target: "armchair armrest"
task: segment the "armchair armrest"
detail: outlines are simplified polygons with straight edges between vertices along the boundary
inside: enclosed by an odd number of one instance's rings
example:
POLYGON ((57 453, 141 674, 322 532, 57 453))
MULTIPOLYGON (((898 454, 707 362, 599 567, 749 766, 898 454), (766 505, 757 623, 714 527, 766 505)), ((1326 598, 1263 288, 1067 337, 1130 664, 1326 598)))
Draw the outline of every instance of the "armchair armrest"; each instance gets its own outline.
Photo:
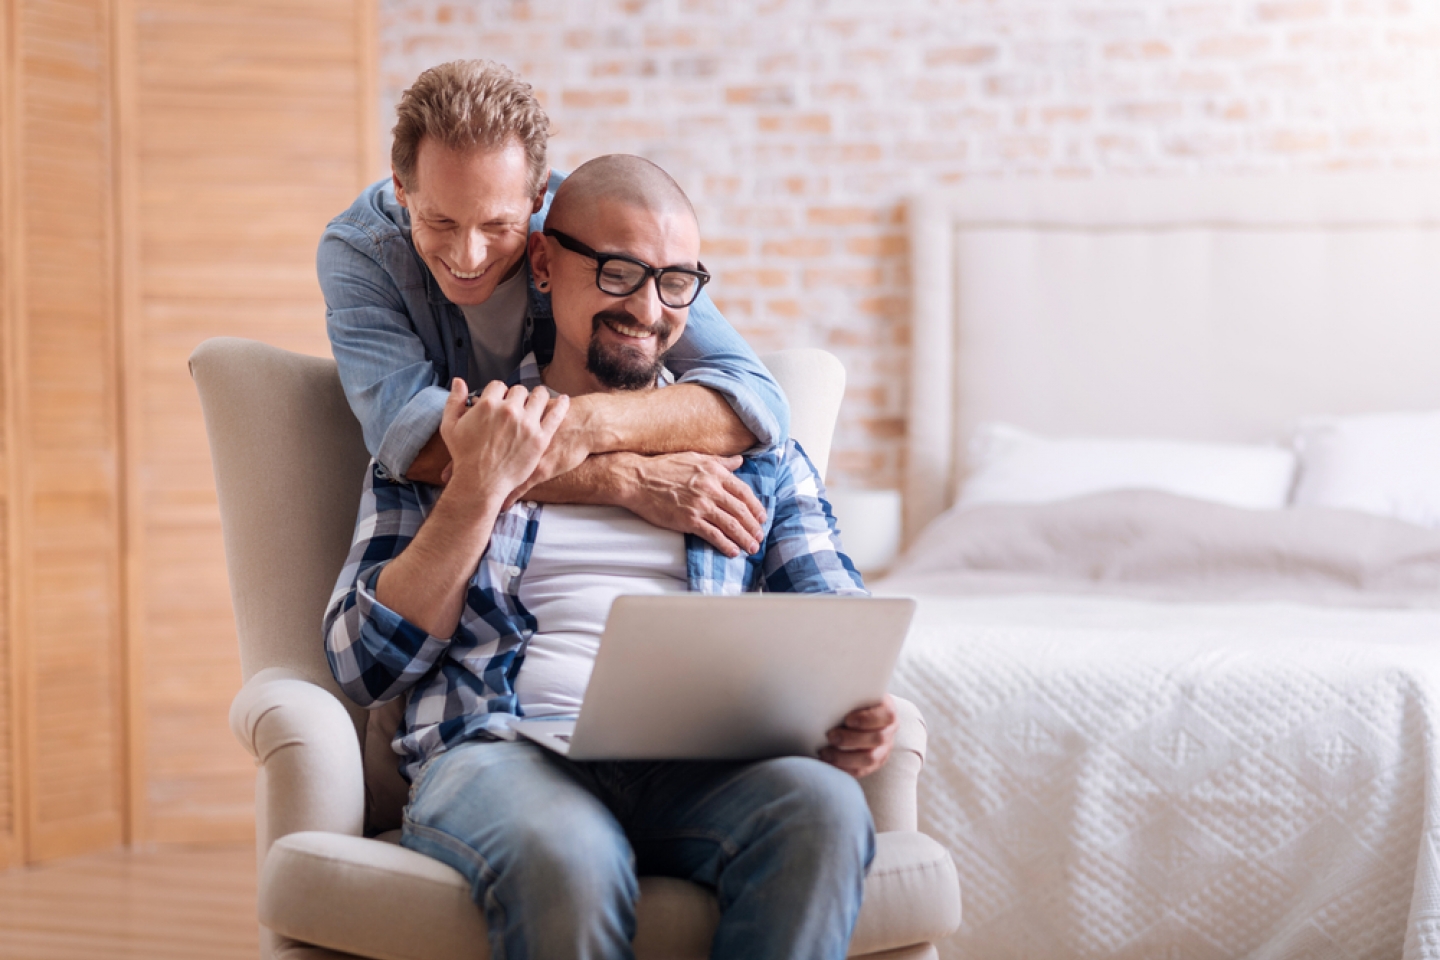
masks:
POLYGON ((871 810, 877 833, 895 831, 916 831, 918 827, 917 783, 919 773, 924 764, 927 735, 923 717, 914 703, 896 696, 894 700, 899 716, 899 727, 891 754, 883 767, 860 781, 871 810))
POLYGON ((349 714, 332 693, 284 668, 268 668, 253 675, 233 700, 229 716, 231 731, 256 760, 260 773, 257 783, 257 842, 261 860, 275 840, 294 832, 314 830, 357 836, 362 835, 365 803, 363 768, 358 738, 349 714))

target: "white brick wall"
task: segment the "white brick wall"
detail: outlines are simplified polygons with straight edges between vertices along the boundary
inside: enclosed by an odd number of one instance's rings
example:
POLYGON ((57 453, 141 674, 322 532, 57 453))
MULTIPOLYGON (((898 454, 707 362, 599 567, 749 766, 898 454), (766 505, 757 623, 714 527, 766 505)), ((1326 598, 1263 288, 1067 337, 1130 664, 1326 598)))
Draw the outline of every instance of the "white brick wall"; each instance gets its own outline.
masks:
POLYGON ((483 56, 507 62, 535 85, 555 124, 551 160, 561 170, 604 152, 638 152, 665 166, 688 189, 700 212, 707 264, 718 276, 712 291, 733 324, 759 349, 818 344, 837 352, 849 370, 850 385, 831 463, 831 481, 858 486, 898 485, 909 335, 907 254, 901 203, 906 194, 977 177, 1074 177, 1308 169, 1440 167, 1440 0, 742 0, 476 0, 381 0, 382 129, 393 125, 393 101, 421 69, 447 59, 483 56))

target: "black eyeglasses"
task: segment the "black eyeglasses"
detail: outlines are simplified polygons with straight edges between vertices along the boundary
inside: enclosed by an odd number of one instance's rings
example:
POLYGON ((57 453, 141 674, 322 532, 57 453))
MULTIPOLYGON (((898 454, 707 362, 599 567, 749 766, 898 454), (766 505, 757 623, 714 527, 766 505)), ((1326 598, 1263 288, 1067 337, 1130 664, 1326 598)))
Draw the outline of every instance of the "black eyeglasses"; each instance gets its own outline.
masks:
POLYGON ((596 284, 601 291, 613 296, 621 297, 630 296, 640 289, 649 278, 654 277, 660 301, 670 308, 684 308, 692 304, 711 277, 700 263, 698 271, 675 267, 653 267, 637 259, 622 255, 600 253, 563 232, 550 228, 543 230, 545 236, 553 237, 565 249, 596 261, 596 284))

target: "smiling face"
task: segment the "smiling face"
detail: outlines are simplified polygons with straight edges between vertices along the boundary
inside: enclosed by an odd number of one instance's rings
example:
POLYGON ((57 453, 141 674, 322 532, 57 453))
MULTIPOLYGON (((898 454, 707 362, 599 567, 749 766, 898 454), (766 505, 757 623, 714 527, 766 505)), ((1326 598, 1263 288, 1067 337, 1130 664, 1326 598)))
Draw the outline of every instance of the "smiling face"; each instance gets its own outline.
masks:
MULTIPOLYGON (((665 355, 683 334, 689 309, 668 307, 661 302, 653 279, 648 279, 635 293, 620 298, 603 292, 596 285, 596 260, 563 248, 554 238, 537 233, 531 236, 531 262, 536 281, 549 282, 557 336, 554 357, 545 377, 547 385, 573 396, 601 390, 634 389, 652 386, 665 355)), ((578 208, 567 208, 565 217, 552 225, 601 253, 623 254, 655 267, 697 268, 700 245, 698 226, 687 209, 653 210, 602 198, 578 208)))
POLYGON ((412 242, 447 297, 459 306, 485 303, 500 283, 518 271, 525 252, 530 215, 539 210, 544 196, 529 197, 527 183, 529 174, 525 149, 517 140, 497 149, 453 150, 427 137, 419 142, 411 191, 395 180, 397 200, 410 211, 412 242))

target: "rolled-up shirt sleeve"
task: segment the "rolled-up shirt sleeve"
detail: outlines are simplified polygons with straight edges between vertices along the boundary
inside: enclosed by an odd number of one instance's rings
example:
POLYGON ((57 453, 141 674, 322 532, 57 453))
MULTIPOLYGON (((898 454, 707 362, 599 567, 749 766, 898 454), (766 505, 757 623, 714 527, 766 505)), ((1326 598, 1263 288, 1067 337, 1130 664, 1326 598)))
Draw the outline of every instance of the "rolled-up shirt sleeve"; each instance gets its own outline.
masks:
POLYGON ((420 451, 439 430, 448 393, 446 388, 438 386, 427 386, 414 395, 394 416, 385 432, 374 455, 377 460, 392 477, 403 478, 420 451))
POLYGON ((375 586, 384 568, 410 544, 423 518, 413 487, 379 476, 373 462, 365 483, 352 546, 324 616, 322 629, 327 659, 335 679, 350 698, 365 708, 382 704, 405 693, 430 672, 451 645, 451 638, 436 638, 381 603, 375 596, 375 586))
POLYGON ((784 393, 752 349, 726 320, 706 293, 702 293, 691 307, 684 335, 667 356, 666 365, 678 376, 678 382, 695 384, 709 388, 724 396, 738 417, 757 439, 753 452, 783 445, 789 436, 790 410, 784 393))
POLYGON ((392 278, 367 248, 363 236, 351 237, 333 226, 323 235, 317 255, 317 269, 326 304, 327 329, 345 394, 362 427, 366 447, 392 477, 403 478, 417 454, 439 427, 447 391, 413 326, 402 297, 392 278))

